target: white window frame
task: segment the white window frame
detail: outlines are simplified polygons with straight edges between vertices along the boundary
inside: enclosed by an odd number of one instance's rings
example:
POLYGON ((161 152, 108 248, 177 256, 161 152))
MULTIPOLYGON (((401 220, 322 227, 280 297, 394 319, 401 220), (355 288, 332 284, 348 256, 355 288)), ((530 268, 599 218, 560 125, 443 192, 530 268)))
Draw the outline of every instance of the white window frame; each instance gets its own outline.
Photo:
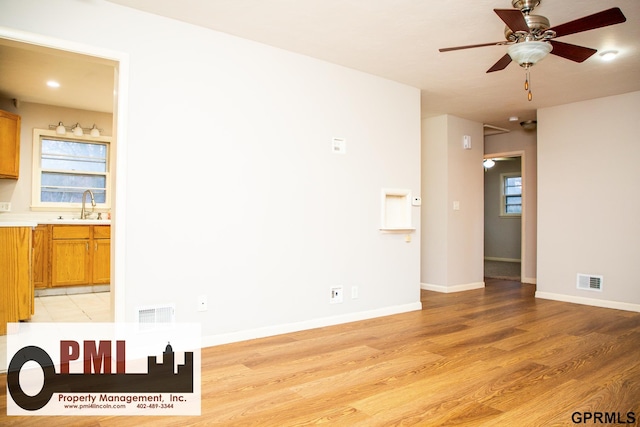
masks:
POLYGON ((78 137, 68 132, 63 136, 57 134, 55 130, 37 129, 33 129, 32 154, 32 188, 31 192, 32 196, 31 209, 37 211, 60 211, 64 212, 79 211, 82 205, 81 203, 65 203, 41 202, 41 178, 42 174, 41 161, 41 150, 42 146, 41 141, 42 137, 57 139, 63 138, 65 140, 92 143, 98 142, 107 144, 107 157, 106 186, 105 203, 97 203, 95 209, 99 212, 105 212, 111 209, 112 191, 112 182, 111 178, 114 166, 113 155, 112 137, 106 136, 93 137, 86 135, 78 137))
MULTIPOLYGON (((520 177, 522 180, 522 174, 519 172, 513 172, 509 173, 500 173, 500 217, 521 217, 523 213, 506 213, 506 204, 505 183, 507 178, 520 177)), ((525 186, 521 185, 521 194, 520 192, 521 202, 520 204, 522 212, 522 209, 524 198, 524 187, 525 186)))

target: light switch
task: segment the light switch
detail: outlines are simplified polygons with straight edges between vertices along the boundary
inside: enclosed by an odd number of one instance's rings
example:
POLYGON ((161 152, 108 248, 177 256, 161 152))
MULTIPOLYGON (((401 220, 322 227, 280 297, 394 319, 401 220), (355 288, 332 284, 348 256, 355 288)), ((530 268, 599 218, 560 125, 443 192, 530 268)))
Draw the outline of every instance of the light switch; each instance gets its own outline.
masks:
POLYGON ((453 201, 453 210, 455 211, 459 211, 460 209, 460 202, 458 201, 453 201))
POLYGON ((463 138, 463 148, 467 150, 471 149, 471 136, 469 135, 464 135, 463 138))

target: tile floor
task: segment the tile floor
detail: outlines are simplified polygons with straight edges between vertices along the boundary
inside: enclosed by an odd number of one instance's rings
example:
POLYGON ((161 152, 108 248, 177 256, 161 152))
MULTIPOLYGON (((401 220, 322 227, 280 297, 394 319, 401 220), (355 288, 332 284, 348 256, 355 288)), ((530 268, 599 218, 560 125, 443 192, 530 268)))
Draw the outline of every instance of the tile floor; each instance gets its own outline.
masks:
MULTIPOLYGON (((31 322, 111 322, 110 307, 110 292, 96 292, 98 293, 75 294, 48 296, 39 296, 34 298, 35 312, 30 321, 31 322)), ((0 337, 0 372, 6 372, 7 367, 6 358, 6 334, 0 337)))
POLYGON ((75 294, 48 296, 40 296, 35 298, 35 314, 31 317, 31 322, 107 322, 111 321, 110 310, 110 292, 101 292, 97 293, 75 294))

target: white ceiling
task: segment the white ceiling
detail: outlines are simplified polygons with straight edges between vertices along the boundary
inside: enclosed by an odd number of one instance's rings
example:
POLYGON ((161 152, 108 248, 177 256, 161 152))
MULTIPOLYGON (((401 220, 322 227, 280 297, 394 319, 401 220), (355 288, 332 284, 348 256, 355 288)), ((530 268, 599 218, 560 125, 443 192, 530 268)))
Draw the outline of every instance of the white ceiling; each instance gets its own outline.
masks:
MULTIPOLYGON (((505 70, 487 74, 487 70, 506 53, 506 46, 494 46, 440 53, 437 48, 503 41, 504 24, 494 12, 493 8, 512 8, 509 0, 257 0, 108 0, 115 3, 165 16, 314 57, 420 88, 422 95, 422 116, 427 117, 446 113, 479 122, 511 129, 519 126, 508 121, 509 116, 517 115, 522 120, 533 119, 538 108, 640 90, 640 0, 543 0, 533 13, 546 16, 554 26, 613 7, 620 7, 627 19, 625 23, 562 37, 559 41, 594 48, 600 52, 615 49, 620 53, 614 62, 604 62, 598 54, 579 64, 551 54, 531 69, 533 101, 529 102, 523 88, 525 71, 512 62, 505 70)), ((27 83, 33 73, 18 72, 17 77, 21 84, 14 82, 5 60, 8 53, 0 42, 2 61, 0 72, 3 76, 0 93, 28 101, 58 104, 63 100, 53 102, 35 87, 41 83, 27 83)), ((95 64, 72 78, 77 84, 103 78, 104 64, 95 64)), ((104 102, 93 106, 86 106, 87 96, 80 97, 76 106, 105 112, 104 102)), ((63 99, 67 104, 76 102, 76 95, 63 99)), ((80 58, 80 66, 85 67, 88 59, 80 58)), ((84 96, 89 89, 84 88, 76 92, 84 96)), ((65 72, 75 72, 67 66, 65 72)), ((111 94, 106 94, 109 106, 111 94)))

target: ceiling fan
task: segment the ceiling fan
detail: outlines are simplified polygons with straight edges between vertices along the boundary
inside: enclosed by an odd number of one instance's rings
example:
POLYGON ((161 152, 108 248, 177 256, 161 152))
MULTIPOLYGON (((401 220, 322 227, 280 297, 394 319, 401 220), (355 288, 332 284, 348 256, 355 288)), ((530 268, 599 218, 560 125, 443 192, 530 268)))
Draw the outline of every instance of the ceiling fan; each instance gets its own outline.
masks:
POLYGON ((513 60, 526 70, 525 88, 528 92, 528 100, 532 101, 532 95, 530 87, 530 68, 550 53, 579 63, 584 61, 598 50, 553 40, 556 38, 625 22, 626 18, 620 9, 616 7, 552 27, 549 20, 544 16, 530 14, 539 5, 542 0, 511 0, 514 9, 495 9, 493 10, 506 25, 504 34, 507 41, 443 48, 439 49, 440 52, 499 45, 509 45, 508 52, 493 65, 486 73, 504 70, 513 60))

